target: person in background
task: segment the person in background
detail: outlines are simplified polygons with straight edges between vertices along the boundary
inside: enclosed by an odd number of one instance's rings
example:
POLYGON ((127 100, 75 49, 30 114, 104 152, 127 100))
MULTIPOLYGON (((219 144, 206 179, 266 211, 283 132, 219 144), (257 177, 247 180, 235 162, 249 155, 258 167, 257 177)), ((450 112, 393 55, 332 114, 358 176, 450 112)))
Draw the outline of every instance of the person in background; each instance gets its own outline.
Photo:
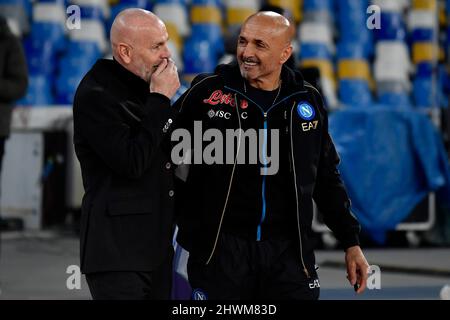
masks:
MULTIPOLYGON (((28 84, 28 73, 26 60, 23 48, 20 39, 13 35, 8 26, 7 21, 4 17, 0 16, 0 174, 1 174, 5 148, 5 143, 10 134, 11 119, 14 102, 24 96, 26 92, 28 84)), ((6 227, 6 222, 3 220, 0 211, 0 231, 6 227)), ((1 189, 0 191, 0 202, 1 200, 1 189)))

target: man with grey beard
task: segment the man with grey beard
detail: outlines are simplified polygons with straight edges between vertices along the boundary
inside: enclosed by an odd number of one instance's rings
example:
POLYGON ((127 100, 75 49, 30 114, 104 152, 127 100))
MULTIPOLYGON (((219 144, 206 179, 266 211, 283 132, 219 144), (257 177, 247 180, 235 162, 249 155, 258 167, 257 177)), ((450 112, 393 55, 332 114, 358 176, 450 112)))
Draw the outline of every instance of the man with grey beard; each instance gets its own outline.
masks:
POLYGON ((85 192, 82 204, 80 251, 81 269, 85 275, 93 299, 170 299, 172 270, 173 192, 172 168, 168 156, 162 151, 161 144, 171 124, 175 113, 169 102, 180 86, 176 67, 172 61, 168 46, 168 34, 164 23, 151 12, 139 9, 128 9, 121 12, 113 21, 110 38, 114 60, 99 59, 78 86, 74 101, 74 143, 76 154, 80 162, 85 192))

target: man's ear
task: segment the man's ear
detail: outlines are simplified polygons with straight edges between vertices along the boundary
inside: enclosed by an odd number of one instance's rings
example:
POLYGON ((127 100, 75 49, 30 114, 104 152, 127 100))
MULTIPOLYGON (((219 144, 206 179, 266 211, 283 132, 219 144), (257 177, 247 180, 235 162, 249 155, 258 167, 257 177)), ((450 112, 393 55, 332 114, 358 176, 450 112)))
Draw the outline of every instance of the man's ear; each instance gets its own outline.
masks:
POLYGON ((280 58, 280 63, 283 64, 288 60, 292 53, 293 49, 292 45, 288 45, 288 46, 284 48, 280 58))
POLYGON ((129 64, 131 61, 132 55, 130 46, 124 43, 119 43, 118 46, 118 53, 121 59, 125 64, 129 64))

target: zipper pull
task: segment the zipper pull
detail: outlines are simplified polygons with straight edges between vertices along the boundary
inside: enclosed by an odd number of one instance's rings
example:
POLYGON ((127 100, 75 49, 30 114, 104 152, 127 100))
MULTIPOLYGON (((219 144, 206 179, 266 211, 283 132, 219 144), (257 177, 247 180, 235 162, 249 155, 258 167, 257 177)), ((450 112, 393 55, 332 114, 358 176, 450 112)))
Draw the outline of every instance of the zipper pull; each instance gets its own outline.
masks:
POLYGON ((264 119, 267 119, 267 112, 264 112, 264 119))
POLYGON ((310 278, 309 272, 308 271, 306 267, 305 266, 303 270, 304 272, 308 279, 309 278, 310 278))

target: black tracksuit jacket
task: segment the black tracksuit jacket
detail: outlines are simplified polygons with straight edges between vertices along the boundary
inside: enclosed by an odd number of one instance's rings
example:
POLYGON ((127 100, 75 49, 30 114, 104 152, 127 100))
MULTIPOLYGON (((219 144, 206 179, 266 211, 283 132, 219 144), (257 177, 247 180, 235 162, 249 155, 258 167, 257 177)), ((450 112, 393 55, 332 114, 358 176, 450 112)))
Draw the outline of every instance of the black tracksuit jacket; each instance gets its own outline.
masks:
MULTIPOLYGON (((257 241, 290 230, 296 230, 291 234, 299 243, 299 266, 307 273, 313 271, 313 244, 310 240, 313 214, 313 198, 324 217, 325 222, 345 248, 359 244, 358 234, 361 226, 350 211, 350 202, 337 169, 339 158, 328 131, 328 118, 318 91, 303 80, 299 73, 283 66, 281 76, 282 81, 280 94, 271 108, 265 111, 251 100, 246 94, 246 85, 237 65, 219 65, 213 74, 202 74, 195 78, 190 88, 178 100, 175 106, 180 112, 174 127, 187 129, 193 134, 193 121, 201 121, 203 132, 212 128, 220 130, 225 138, 227 129, 280 129, 280 171, 287 180, 285 188, 286 198, 277 199, 275 190, 270 191, 270 176, 263 176, 256 197, 239 199, 240 194, 235 192, 237 184, 247 182, 237 179, 246 176, 245 170, 255 170, 251 165, 194 163, 189 165, 189 172, 186 179, 176 181, 177 189, 176 205, 177 221, 179 229, 177 241, 193 255, 209 264, 217 248, 218 239, 221 232, 250 235, 254 233, 257 241), (245 202, 257 201, 266 212, 237 212, 229 208, 233 201, 235 209, 245 202), (282 219, 270 219, 273 211, 269 202, 286 201, 290 202, 283 208, 289 211, 282 219), (271 220, 286 223, 271 228, 271 220), (262 238, 254 231, 262 226, 262 238), (306 113, 300 109, 306 105, 306 113)), ((241 138, 241 147, 244 142, 241 138)))

